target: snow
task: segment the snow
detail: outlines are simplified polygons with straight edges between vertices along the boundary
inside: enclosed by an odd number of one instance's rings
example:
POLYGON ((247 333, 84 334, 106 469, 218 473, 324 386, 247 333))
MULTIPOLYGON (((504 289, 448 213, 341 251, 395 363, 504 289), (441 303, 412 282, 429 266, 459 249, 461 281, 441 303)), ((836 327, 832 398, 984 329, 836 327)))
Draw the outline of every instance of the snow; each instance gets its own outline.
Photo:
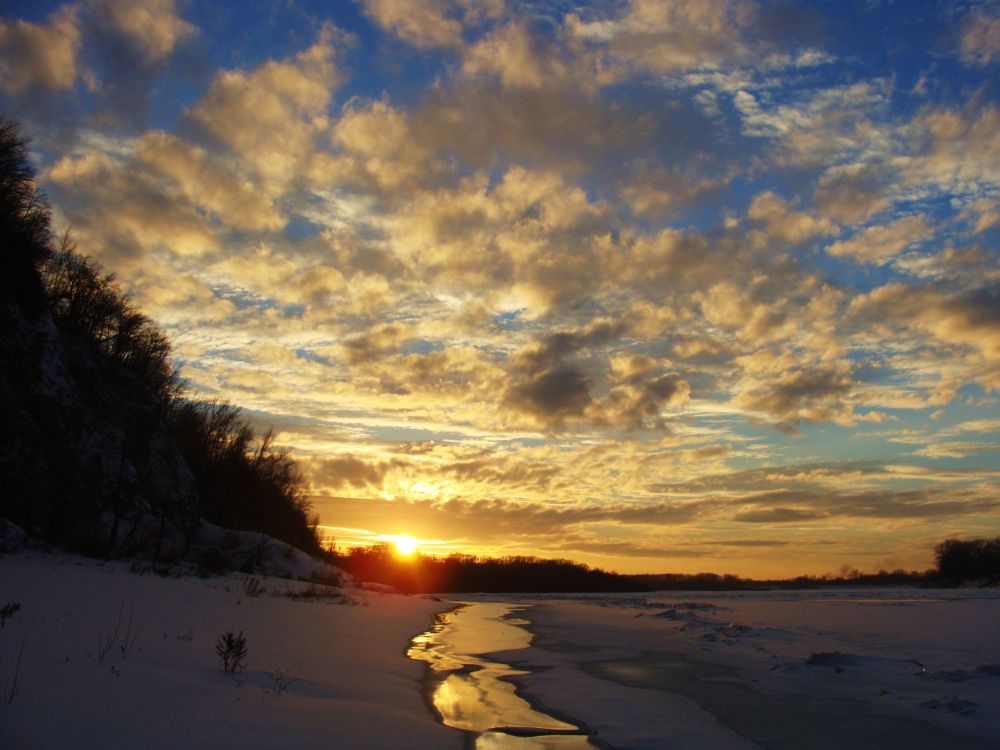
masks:
POLYGON ((461 748, 461 734, 440 725, 429 711, 420 687, 424 666, 404 657, 411 638, 432 624, 433 614, 450 606, 440 601, 349 590, 353 604, 345 604, 335 588, 271 578, 258 578, 267 591, 250 598, 244 589, 245 576, 170 578, 130 573, 128 563, 111 563, 25 551, 0 558, 0 606, 16 601, 22 608, 0 628, 0 698, 8 695, 21 645, 23 649, 13 702, 0 706, 0 746, 7 748, 277 748, 461 748), (232 675, 220 671, 214 645, 223 632, 244 633, 248 651, 245 670, 232 675), (119 622, 115 645, 100 659, 100 643, 111 638, 119 622), (283 595, 287 592, 313 594, 296 600, 283 595), (135 642, 122 650, 126 637, 135 642))
POLYGON ((517 678, 527 693, 549 709, 582 722, 612 746, 634 748, 857 747, 995 747, 1000 730, 1000 590, 984 590, 664 594, 645 597, 511 598, 534 605, 519 615, 531 621, 536 637, 531 649, 493 655, 508 664, 531 666, 533 675, 517 678))
MULTIPOLYGON (((149 565, 107 562, 28 550, 0 556, 0 605, 21 604, 0 629, 0 748, 388 748, 460 750, 468 737, 439 723, 430 709, 423 662, 405 657, 412 638, 430 628, 436 614, 456 606, 453 602, 267 577, 162 577, 148 572, 149 565), (215 644, 225 631, 246 636, 246 669, 227 675, 219 667, 215 644)), ((585 597, 460 597, 464 601, 504 601, 521 603, 507 623, 530 629, 533 639, 497 640, 490 658, 522 672, 513 679, 533 706, 590 731, 601 746, 639 750, 669 747, 739 750, 746 748, 994 748, 1000 723, 1000 590, 894 591, 699 593, 585 597)), ((293 556, 277 555, 295 569, 309 567, 293 556)), ((493 746, 494 737, 480 740, 476 747, 493 746)), ((540 746, 521 737, 518 747, 540 746)), ((555 738, 546 747, 574 741, 555 738)))

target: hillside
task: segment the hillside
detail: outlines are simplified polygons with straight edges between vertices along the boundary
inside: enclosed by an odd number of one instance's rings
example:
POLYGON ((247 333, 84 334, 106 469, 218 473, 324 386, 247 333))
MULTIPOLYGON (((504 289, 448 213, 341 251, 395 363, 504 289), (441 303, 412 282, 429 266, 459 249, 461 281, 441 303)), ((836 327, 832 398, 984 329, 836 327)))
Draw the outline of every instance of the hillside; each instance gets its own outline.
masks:
POLYGON ((3 538, 8 548, 28 537, 88 555, 145 558, 159 562, 186 562, 215 571, 235 567, 251 571, 337 578, 337 571, 299 551, 317 553, 319 546, 297 469, 285 450, 275 448, 270 435, 258 438, 235 406, 189 400, 172 367, 170 342, 155 324, 133 305, 111 274, 74 248, 71 238, 54 239, 48 203, 36 186, 25 144, 14 122, 0 119, 0 278, 0 410, 7 424, 0 435, 0 519, 5 519, 3 538))

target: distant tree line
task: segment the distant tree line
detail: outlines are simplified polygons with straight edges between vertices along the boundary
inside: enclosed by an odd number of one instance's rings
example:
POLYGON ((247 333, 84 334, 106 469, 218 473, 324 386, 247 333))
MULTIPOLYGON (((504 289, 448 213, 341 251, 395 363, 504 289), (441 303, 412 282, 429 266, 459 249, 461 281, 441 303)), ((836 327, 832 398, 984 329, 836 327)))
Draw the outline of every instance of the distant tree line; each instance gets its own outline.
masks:
POLYGON ((785 579, 750 579, 731 574, 700 573, 692 574, 617 574, 567 560, 551 560, 527 556, 490 557, 455 554, 443 557, 421 555, 401 556, 388 543, 335 551, 333 561, 361 580, 388 585, 404 593, 481 593, 716 591, 793 590, 828 588, 909 586, 914 587, 948 586, 971 582, 981 585, 1000 585, 1000 541, 994 540, 947 540, 936 547, 937 568, 924 571, 886 570, 870 573, 846 569, 840 575, 802 576, 785 579))
POLYGON ((104 271, 98 262, 78 252, 69 236, 54 238, 49 203, 36 184, 25 141, 14 121, 0 116, 0 359, 0 409, 9 421, 0 437, 0 515, 50 539, 89 553, 108 553, 121 549, 129 534, 125 519, 143 504, 165 524, 191 534, 201 518, 227 528, 262 532, 315 554, 321 550, 303 479, 287 450, 276 447, 271 432, 259 437, 235 405, 191 399, 173 367, 170 340, 124 293, 114 274, 104 271), (196 498, 182 488, 185 470, 194 478, 196 498))
POLYGON ((992 539, 976 539, 970 540, 948 539, 937 545, 935 549, 935 557, 938 575, 945 580, 959 582, 972 580, 994 585, 1000 584, 1000 537, 992 539))
POLYGON ((444 557, 418 555, 402 558, 390 545, 381 544, 368 547, 358 547, 335 555, 334 561, 361 581, 369 581, 389 585, 404 593, 518 592, 523 593, 556 592, 576 593, 583 592, 625 592, 646 590, 629 576, 611 573, 567 560, 519 556, 489 557, 455 554, 444 557))
POLYGON ((335 552, 334 561, 360 580, 389 585, 404 593, 529 593, 552 592, 574 593, 589 592, 712 591, 738 591, 859 586, 926 586, 937 579, 932 572, 880 571, 871 575, 855 570, 843 576, 802 576, 790 579, 757 580, 729 574, 702 573, 690 574, 620 574, 593 568, 573 561, 525 556, 494 557, 454 554, 444 557, 419 555, 402 557, 387 543, 335 552))

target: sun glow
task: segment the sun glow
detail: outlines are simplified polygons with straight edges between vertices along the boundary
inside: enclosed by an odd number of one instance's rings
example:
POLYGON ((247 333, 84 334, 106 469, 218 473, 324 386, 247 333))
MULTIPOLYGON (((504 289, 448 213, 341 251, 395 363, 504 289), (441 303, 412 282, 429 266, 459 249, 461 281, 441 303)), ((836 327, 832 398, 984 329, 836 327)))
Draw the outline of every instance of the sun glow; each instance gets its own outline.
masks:
POLYGON ((406 535, 396 535, 392 540, 398 553, 405 556, 410 556, 416 551, 419 545, 417 540, 410 536, 406 535))

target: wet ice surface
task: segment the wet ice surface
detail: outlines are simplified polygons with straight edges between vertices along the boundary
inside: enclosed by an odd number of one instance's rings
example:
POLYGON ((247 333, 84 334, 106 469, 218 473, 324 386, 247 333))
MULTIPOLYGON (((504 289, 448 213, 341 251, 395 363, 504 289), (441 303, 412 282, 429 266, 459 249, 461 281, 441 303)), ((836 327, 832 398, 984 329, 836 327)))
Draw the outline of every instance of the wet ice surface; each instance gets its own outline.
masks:
POLYGON ((887 747, 899 747, 911 750, 952 750, 997 747, 981 740, 953 735, 919 722, 883 714, 875 707, 858 700, 795 694, 775 696, 760 693, 743 684, 726 670, 685 660, 674 656, 612 661, 590 665, 588 671, 598 677, 642 688, 672 691, 689 698, 717 717, 741 736, 762 747, 778 750, 837 750, 841 748, 856 750, 881 750, 887 747))
POLYGON ((527 622, 511 616, 525 608, 513 604, 484 602, 471 604, 439 616, 433 629, 414 638, 408 656, 427 662, 432 674, 432 702, 445 725, 476 734, 475 747, 479 750, 592 750, 597 746, 590 743, 585 732, 578 727, 537 710, 516 693, 515 685, 508 679, 529 674, 486 656, 499 651, 518 651, 530 647, 532 635, 522 627, 527 622))
POLYGON ((511 597, 535 605, 525 614, 537 636, 530 650, 495 656, 517 667, 526 660, 535 668, 529 674, 513 678, 548 707, 581 720, 603 741, 615 747, 777 748, 1000 748, 1000 591, 867 590, 838 591, 717 593, 670 593, 641 596, 511 597))

